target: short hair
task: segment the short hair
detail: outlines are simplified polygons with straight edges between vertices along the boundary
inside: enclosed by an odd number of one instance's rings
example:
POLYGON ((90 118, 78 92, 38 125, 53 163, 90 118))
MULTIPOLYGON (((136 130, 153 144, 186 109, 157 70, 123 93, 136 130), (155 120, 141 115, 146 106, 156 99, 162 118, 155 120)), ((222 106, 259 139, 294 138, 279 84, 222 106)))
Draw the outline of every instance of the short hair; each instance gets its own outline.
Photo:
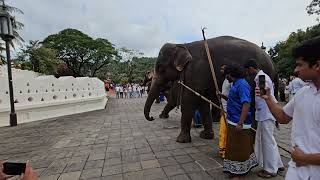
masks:
POLYGON ((257 65, 256 59, 250 59, 244 64, 244 68, 246 68, 246 69, 251 67, 255 69, 258 69, 258 63, 257 65))
POLYGON ((304 62, 305 61, 308 62, 310 66, 315 64, 317 60, 320 60, 320 36, 317 36, 313 38, 305 41, 295 46, 292 50, 292 57, 296 59, 302 57, 304 62))
POLYGON ((225 74, 229 74, 231 76, 235 78, 243 78, 244 76, 244 71, 242 67, 237 64, 231 64, 227 66, 225 70, 225 74))

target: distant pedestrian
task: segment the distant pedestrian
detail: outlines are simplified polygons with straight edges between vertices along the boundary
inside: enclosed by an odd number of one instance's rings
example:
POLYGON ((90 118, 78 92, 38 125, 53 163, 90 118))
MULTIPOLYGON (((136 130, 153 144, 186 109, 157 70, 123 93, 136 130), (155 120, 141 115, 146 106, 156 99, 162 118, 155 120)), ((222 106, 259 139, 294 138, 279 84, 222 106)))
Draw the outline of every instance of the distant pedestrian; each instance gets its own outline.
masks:
POLYGON ((120 97, 120 87, 118 83, 115 88, 116 92, 116 98, 119 99, 120 97))
POLYGON ((302 79, 301 80, 295 72, 292 80, 289 84, 289 100, 291 100, 295 95, 305 84, 305 83, 302 79))

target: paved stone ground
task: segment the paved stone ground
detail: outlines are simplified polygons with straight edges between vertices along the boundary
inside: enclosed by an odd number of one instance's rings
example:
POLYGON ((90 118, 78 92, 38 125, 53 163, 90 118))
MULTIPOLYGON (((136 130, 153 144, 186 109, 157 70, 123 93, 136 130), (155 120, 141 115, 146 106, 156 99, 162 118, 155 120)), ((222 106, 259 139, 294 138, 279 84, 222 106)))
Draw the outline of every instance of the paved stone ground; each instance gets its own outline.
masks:
MULTIPOLYGON (((203 129, 192 129, 192 143, 181 144, 174 141, 179 132, 179 113, 172 111, 168 120, 157 119, 151 123, 145 120, 143 114, 143 106, 146 99, 117 99, 111 98, 105 110, 91 112, 35 122, 17 125, 17 127, 6 127, 0 128, 0 159, 17 162, 24 162, 28 159, 42 180, 62 180, 93 179, 115 180, 144 179, 149 180, 156 179, 191 180, 210 179, 228 179, 227 175, 222 172, 222 159, 217 156, 218 146, 218 124, 214 124, 215 140, 204 140, 199 138, 199 132, 203 129)), ((276 133, 279 144, 289 149, 289 126, 282 126, 280 131, 276 133)), ((157 117, 165 104, 153 105, 152 114, 157 117)), ((259 179, 256 175, 257 168, 246 177, 246 179, 259 179)), ((288 161, 289 155, 280 149, 284 162, 288 161)), ((281 173, 276 179, 284 179, 281 173)))

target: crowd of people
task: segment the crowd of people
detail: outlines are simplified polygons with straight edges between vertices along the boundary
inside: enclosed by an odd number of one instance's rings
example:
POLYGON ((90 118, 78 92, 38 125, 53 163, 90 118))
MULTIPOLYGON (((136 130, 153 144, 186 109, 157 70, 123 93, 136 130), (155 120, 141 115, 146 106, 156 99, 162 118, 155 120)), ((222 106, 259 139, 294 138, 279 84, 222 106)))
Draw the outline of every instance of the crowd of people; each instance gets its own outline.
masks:
POLYGON ((279 81, 279 92, 280 100, 283 102, 287 102, 291 100, 294 96, 306 83, 302 79, 298 77, 298 74, 294 73, 293 75, 289 77, 289 81, 285 78, 280 78, 279 81))
POLYGON ((296 61, 295 75, 288 84, 283 80, 280 81, 280 99, 285 101, 285 90, 287 86, 289 96, 289 102, 283 107, 279 105, 274 95, 274 83, 268 75, 259 68, 259 66, 254 59, 250 60, 242 67, 235 65, 222 65, 221 70, 225 76, 225 80, 222 87, 222 92, 218 93, 224 100, 224 108, 226 112, 226 120, 221 119, 220 127, 219 152, 224 159, 223 170, 229 173, 233 179, 239 179, 246 175, 253 167, 260 165, 263 169, 256 174, 263 178, 271 178, 277 176, 278 171, 286 170, 280 156, 277 143, 274 137, 274 129, 276 121, 281 124, 287 124, 292 121, 291 140, 292 145, 291 154, 291 158, 286 176, 286 180, 313 180, 320 179, 320 109, 319 111, 320 99, 320 36, 302 43, 293 49, 293 57, 296 61), (254 77, 254 84, 250 86, 244 75, 254 77), (253 122, 257 121, 257 128, 253 129, 253 122), (255 130, 255 136, 252 136, 252 130, 255 130))
POLYGON ((148 88, 147 86, 143 86, 139 84, 135 83, 130 84, 130 83, 127 84, 116 84, 115 87, 116 98, 135 98, 142 98, 144 94, 145 95, 147 94, 148 88))

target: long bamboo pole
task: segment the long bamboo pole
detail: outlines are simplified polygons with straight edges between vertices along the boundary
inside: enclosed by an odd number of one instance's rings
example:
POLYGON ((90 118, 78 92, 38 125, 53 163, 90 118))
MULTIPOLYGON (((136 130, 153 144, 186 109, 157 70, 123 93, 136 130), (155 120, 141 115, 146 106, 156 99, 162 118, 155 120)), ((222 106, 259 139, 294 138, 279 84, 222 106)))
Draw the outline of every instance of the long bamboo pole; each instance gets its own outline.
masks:
MULTIPOLYGON (((211 73, 214 83, 216 91, 215 93, 218 98, 220 108, 223 109, 223 104, 222 106, 221 98, 218 94, 219 89, 217 81, 216 75, 213 64, 213 60, 212 60, 208 45, 207 38, 206 40, 204 32, 205 28, 202 28, 202 34, 203 36, 205 49, 208 57, 208 61, 210 66, 211 73)), ((226 125, 227 127, 227 122, 224 111, 223 113, 221 113, 224 119, 226 125)))

